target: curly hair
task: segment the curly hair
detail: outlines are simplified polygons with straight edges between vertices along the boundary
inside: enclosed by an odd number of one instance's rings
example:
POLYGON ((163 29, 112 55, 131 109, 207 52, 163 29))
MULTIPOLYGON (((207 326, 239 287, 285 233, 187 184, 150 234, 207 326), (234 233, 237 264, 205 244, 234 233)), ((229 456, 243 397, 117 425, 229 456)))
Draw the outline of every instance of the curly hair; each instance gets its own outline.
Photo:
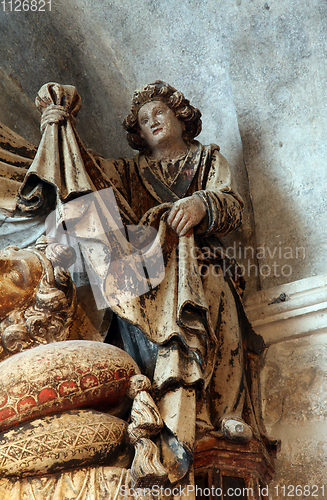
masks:
POLYGON ((143 105, 148 102, 158 100, 162 101, 172 109, 178 119, 185 123, 185 128, 183 135, 184 140, 191 141, 200 133, 202 128, 201 113, 198 109, 192 106, 182 93, 163 81, 158 80, 135 91, 133 95, 130 113, 126 117, 123 122, 123 126, 127 132, 127 139, 130 146, 135 150, 143 151, 147 149, 147 145, 142 137, 141 139, 138 121, 138 112, 143 105))
POLYGON ((37 241, 34 247, 29 247, 25 250, 37 256, 42 265, 43 273, 35 294, 34 303, 25 309, 12 311, 0 324, 1 345, 2 349, 0 356, 1 360, 16 353, 44 344, 66 340, 69 334, 69 327, 76 309, 76 290, 69 272, 65 269, 75 262, 75 253, 72 248, 59 244, 52 238, 42 236, 37 241))

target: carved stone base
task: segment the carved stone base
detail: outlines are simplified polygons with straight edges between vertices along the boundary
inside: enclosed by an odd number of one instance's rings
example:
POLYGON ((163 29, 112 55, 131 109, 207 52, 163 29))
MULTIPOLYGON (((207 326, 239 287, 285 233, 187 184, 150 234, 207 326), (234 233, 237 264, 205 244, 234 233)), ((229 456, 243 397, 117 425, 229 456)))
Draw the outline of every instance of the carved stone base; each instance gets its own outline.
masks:
POLYGON ((263 443, 253 439, 247 443, 237 443, 213 437, 207 437, 197 442, 195 450, 194 467, 196 490, 196 497, 208 500, 269 500, 268 484, 272 478, 274 471, 273 453, 269 453, 263 443))

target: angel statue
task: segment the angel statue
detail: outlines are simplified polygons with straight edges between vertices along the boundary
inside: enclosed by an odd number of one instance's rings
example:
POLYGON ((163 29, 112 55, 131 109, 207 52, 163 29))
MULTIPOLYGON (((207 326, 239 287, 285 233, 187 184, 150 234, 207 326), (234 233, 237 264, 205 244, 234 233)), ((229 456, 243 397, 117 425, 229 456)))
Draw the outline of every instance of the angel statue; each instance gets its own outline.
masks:
MULTIPOLYGON (((259 412, 252 396, 253 387, 248 365, 248 353, 257 358, 264 348, 263 339, 253 331, 245 315, 240 296, 243 281, 236 263, 231 261, 224 252, 220 238, 234 231, 241 223, 244 204, 234 185, 228 163, 215 143, 205 147, 194 139, 202 129, 201 112, 189 103, 182 93, 163 81, 155 81, 134 92, 129 113, 123 122, 129 145, 140 152, 133 158, 106 159, 86 149, 75 130, 75 118, 80 105, 80 99, 74 87, 51 83, 41 87, 36 103, 42 113, 41 128, 43 135, 37 152, 26 166, 27 170, 11 195, 11 200, 16 196, 12 215, 27 214, 36 216, 48 200, 56 198, 59 217, 80 241, 84 257, 99 279, 101 295, 114 313, 106 341, 124 349, 136 362, 142 373, 151 380, 153 396, 164 424, 157 440, 163 466, 167 469, 169 482, 174 484, 187 478, 192 468, 195 441, 208 435, 239 442, 264 439, 259 412), (123 259, 127 237, 131 246, 137 247, 137 230, 141 230, 142 253, 138 262, 138 278, 133 285, 135 289, 142 283, 147 285, 142 290, 113 298, 118 288, 122 291, 126 283, 131 289, 133 280, 127 280, 131 260, 123 259), (104 195, 99 202, 99 196, 108 190, 114 194, 115 209, 108 208, 104 195), (164 262, 159 274, 152 264, 160 253, 164 262), (83 200, 96 194, 92 210, 83 200), (151 242, 142 232, 142 227, 153 230, 151 242), (156 243, 161 252, 150 253, 156 243)), ((12 159, 19 151, 12 146, 12 159)))

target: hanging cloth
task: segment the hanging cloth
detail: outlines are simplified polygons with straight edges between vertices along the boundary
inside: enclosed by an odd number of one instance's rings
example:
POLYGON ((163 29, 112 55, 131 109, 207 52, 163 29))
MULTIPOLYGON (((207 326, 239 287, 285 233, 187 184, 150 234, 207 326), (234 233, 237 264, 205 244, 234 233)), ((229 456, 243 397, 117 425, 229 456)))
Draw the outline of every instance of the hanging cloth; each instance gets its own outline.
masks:
POLYGON ((39 209, 44 201, 42 194, 44 182, 56 188, 57 194, 61 202, 65 202, 79 194, 85 194, 95 190, 94 185, 86 171, 79 146, 76 132, 73 123, 78 112, 81 107, 81 99, 74 86, 67 86, 54 83, 47 83, 41 87, 36 98, 36 106, 41 113, 49 106, 54 105, 63 111, 66 119, 57 123, 48 123, 45 128, 36 154, 26 174, 19 191, 20 199, 18 206, 22 211, 39 209))

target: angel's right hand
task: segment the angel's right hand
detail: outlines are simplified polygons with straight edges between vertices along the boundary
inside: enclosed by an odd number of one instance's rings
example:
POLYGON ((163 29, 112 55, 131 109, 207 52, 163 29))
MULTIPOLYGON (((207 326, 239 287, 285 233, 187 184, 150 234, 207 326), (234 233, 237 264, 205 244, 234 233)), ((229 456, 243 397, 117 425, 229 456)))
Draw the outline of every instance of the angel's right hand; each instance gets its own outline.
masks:
POLYGON ((58 123, 61 121, 67 120, 69 118, 69 114, 65 109, 64 107, 58 105, 52 104, 51 103, 44 111, 41 118, 41 122, 40 127, 41 133, 42 135, 45 129, 48 124, 58 123))

